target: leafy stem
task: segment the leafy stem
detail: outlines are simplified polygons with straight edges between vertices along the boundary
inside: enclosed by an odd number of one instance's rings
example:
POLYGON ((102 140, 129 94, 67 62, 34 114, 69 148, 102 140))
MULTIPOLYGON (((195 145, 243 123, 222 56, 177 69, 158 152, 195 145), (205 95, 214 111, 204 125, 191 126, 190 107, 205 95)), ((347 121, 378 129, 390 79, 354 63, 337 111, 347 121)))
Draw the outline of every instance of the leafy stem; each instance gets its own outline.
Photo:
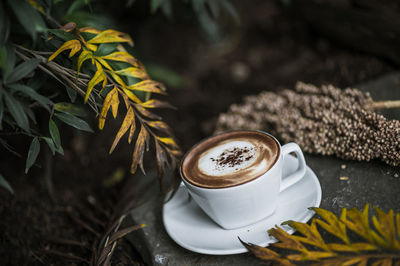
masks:
MULTIPOLYGON (((82 96, 85 96, 85 91, 80 87, 86 87, 90 76, 86 74, 80 73, 79 74, 74 70, 64 67, 54 62, 47 62, 47 58, 44 57, 39 53, 19 45, 15 45, 16 49, 16 53, 19 57, 25 61, 27 61, 33 58, 37 58, 41 60, 41 62, 38 66, 39 69, 48 74, 65 86, 69 86, 82 96), (25 54, 28 53, 29 55, 25 54)), ((89 101, 89 105, 96 114, 100 113, 98 107, 93 97, 91 97, 89 101)), ((100 96, 97 94, 98 98, 100 96)))
POLYGON ((69 57, 79 54, 77 61, 77 71, 67 70, 64 73, 62 68, 58 68, 59 73, 69 84, 71 78, 76 75, 78 84, 87 88, 85 92, 79 88, 79 93, 84 97, 84 101, 95 103, 92 92, 103 101, 99 117, 99 129, 103 129, 108 112, 111 108, 113 117, 117 116, 121 97, 125 103, 126 111, 125 117, 110 149, 111 154, 121 138, 129 131, 128 143, 132 143, 133 137, 137 133, 131 165, 131 173, 135 172, 138 165, 144 173, 143 160, 143 153, 149 150, 149 139, 154 138, 159 178, 161 182, 165 166, 170 164, 174 169, 177 163, 177 158, 180 154, 180 149, 173 138, 171 130, 165 122, 161 121, 161 117, 147 110, 153 108, 163 108, 172 107, 168 103, 154 99, 150 99, 150 94, 166 94, 164 84, 151 80, 144 67, 139 61, 126 51, 122 44, 114 45, 109 49, 103 46, 112 43, 126 43, 132 46, 133 42, 129 35, 112 29, 101 31, 90 27, 78 28, 75 23, 71 22, 59 28, 63 31, 73 33, 74 39, 67 41, 47 59, 52 62, 62 51, 70 50, 69 57), (94 75, 82 76, 80 70, 85 61, 89 61, 96 68, 94 75), (136 92, 145 93, 146 97, 144 103, 136 92), (133 84, 126 83, 132 78, 142 80, 133 84), (105 88, 110 88, 103 100, 101 94, 105 88), (91 39, 87 39, 81 33, 92 35, 91 39), (121 63, 115 67, 110 61, 121 63))

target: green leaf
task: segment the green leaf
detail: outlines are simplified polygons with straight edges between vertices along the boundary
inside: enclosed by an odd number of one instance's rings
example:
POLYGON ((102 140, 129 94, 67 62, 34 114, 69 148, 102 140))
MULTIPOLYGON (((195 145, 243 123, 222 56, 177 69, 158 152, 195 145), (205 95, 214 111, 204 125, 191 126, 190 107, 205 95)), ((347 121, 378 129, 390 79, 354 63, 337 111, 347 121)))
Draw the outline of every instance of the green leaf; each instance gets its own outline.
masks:
POLYGON ((36 78, 29 78, 25 84, 27 86, 37 91, 41 88, 46 87, 46 84, 47 86, 49 80, 49 76, 45 75, 38 75, 34 77, 36 78))
POLYGON ((53 155, 55 155, 56 148, 54 143, 52 139, 47 137, 42 137, 43 141, 44 139, 50 149, 53 155))
POLYGON ((30 146, 26 162, 25 174, 29 171, 30 167, 34 164, 37 158, 40 151, 40 144, 37 136, 32 141, 30 146))
POLYGON ((179 88, 183 86, 184 82, 184 77, 170 68, 161 65, 151 64, 147 66, 147 71, 150 77, 154 80, 156 80, 165 83, 170 87, 179 88))
POLYGON ((218 18, 220 13, 220 9, 219 2, 214 0, 208 0, 207 3, 211 12, 212 15, 214 19, 217 19, 218 18))
MULTIPOLYGON (((3 72, 4 71, 7 69, 7 50, 6 46, 0 44, 0 68, 1 68, 3 72)), ((4 74, 3 75, 4 77, 4 74)))
POLYGON ((0 3, 0 45, 4 45, 8 38, 9 37, 10 27, 9 19, 6 13, 3 5, 1 1, 0 3))
POLYGON ((219 26, 215 20, 210 16, 208 11, 204 8, 201 8, 197 15, 200 25, 206 34, 210 41, 217 42, 220 40, 221 36, 220 30, 219 26))
POLYGON ((67 41, 74 39, 75 39, 72 33, 59 29, 47 29, 47 31, 57 37, 62 40, 67 41))
POLYGON ((196 1, 192 1, 193 10, 197 13, 198 13, 204 10, 205 8, 205 0, 194 0, 196 1))
POLYGON ((0 174, 0 187, 2 187, 9 191, 12 194, 14 194, 14 192, 12 188, 6 179, 0 174))
POLYGON ((84 131, 90 132, 94 132, 87 123, 87 122, 75 116, 68 113, 56 113, 53 115, 65 123, 77 129, 84 131))
MULTIPOLYGON (((78 25, 84 25, 88 27, 92 27, 98 29, 102 29, 115 28, 117 27, 117 23, 109 16, 105 16, 105 14, 101 14, 93 13, 81 10, 78 10, 63 17, 64 22, 65 21, 73 21, 78 25)), ((81 34, 85 37, 93 36, 93 34, 88 33, 90 34, 81 34)))
POLYGON ((65 113, 68 113, 75 116, 84 117, 86 116, 86 112, 85 111, 82 107, 75 105, 71 103, 65 102, 59 102, 54 105, 54 110, 65 113))
POLYGON ((12 44, 8 43, 0 49, 0 66, 3 70, 3 77, 8 76, 8 73, 12 72, 14 68, 16 58, 15 54, 15 50, 12 44))
POLYGON ((31 60, 24 62, 18 65, 9 75, 5 77, 5 83, 13 83, 20 80, 25 77, 29 74, 40 64, 41 60, 39 59, 31 59, 31 60))
POLYGON ((11 115, 14 119, 18 126, 27 132, 30 132, 29 123, 28 118, 25 112, 22 104, 10 94, 4 91, 5 101, 7 108, 11 115))
POLYGON ((8 86, 16 91, 17 91, 22 93, 36 101, 44 107, 44 108, 50 112, 50 110, 49 106, 53 105, 54 103, 46 97, 41 95, 38 93, 33 89, 27 86, 20 84, 12 84, 8 86))
MULTIPOLYGON (((165 0, 151 0, 150 4, 151 6, 151 12, 154 13, 157 11, 157 10, 165 0)), ((170 0, 166 0, 168 1, 170 0)))
POLYGON ((8 4, 10 5, 16 16, 21 25, 22 25, 29 35, 31 35, 33 41, 36 41, 37 36, 37 32, 40 32, 46 29, 46 26, 41 16, 37 10, 26 1, 20 0, 8 0, 8 4))
POLYGON ((115 51, 118 45, 118 43, 103 43, 99 45, 99 47, 94 54, 96 56, 104 56, 110 54, 115 51))
MULTIPOLYGON (((3 97, 2 97, 3 95, 1 90, 0 91, 0 130, 2 130, 2 124, 4 112, 4 108, 3 97)), ((1 84, 0 87, 1 88, 1 84)))
POLYGON ((69 97, 71 101, 71 102, 75 102, 77 96, 77 92, 75 90, 68 86, 66 86, 66 90, 69 97))
POLYGON ((167 18, 170 22, 171 22, 173 18, 172 7, 172 1, 164 1, 161 6, 161 9, 163 13, 167 18))
POLYGON ((57 126, 55 122, 51 119, 49 121, 49 128, 50 134, 55 145, 56 149, 56 151, 60 153, 60 154, 64 154, 61 144, 61 141, 59 131, 57 126))
POLYGON ((48 59, 48 61, 51 61, 56 57, 62 52, 66 50, 70 50, 69 57, 71 57, 81 50, 82 46, 80 41, 78 40, 70 40, 61 45, 58 49, 58 50, 53 53, 48 59))
POLYGON ((7 47, 7 71, 10 72, 14 70, 14 68, 16 60, 16 55, 14 46, 12 44, 8 44, 7 47))
POLYGON ((26 104, 22 104, 24 111, 28 117, 29 118, 33 121, 36 126, 37 123, 36 117, 35 115, 31 108, 27 105, 26 104))
POLYGON ((227 13, 233 18, 236 23, 239 23, 240 21, 240 17, 237 11, 233 5, 232 4, 230 0, 220 0, 219 2, 220 4, 227 13))
POLYGON ((86 5, 89 5, 89 1, 91 0, 75 0, 70 6, 67 12, 67 15, 74 13, 75 11, 80 9, 86 5))

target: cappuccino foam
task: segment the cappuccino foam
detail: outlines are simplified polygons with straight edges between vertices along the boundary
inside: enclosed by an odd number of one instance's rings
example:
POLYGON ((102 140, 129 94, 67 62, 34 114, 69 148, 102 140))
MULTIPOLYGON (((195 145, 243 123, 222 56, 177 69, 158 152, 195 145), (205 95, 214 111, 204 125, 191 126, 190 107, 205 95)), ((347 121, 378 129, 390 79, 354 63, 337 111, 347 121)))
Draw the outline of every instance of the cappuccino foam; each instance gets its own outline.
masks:
POLYGON ((208 139, 193 148, 185 157, 182 164, 182 172, 185 179, 189 182, 197 186, 208 188, 217 188, 230 187, 248 182, 260 176, 270 169, 277 159, 279 155, 279 146, 275 140, 268 135, 255 131, 234 131, 214 136, 208 139))
POLYGON ((241 170, 247 167, 252 164, 259 155, 260 154, 256 154, 257 149, 258 148, 251 143, 247 141, 229 141, 226 143, 222 143, 219 145, 210 149, 205 153, 200 156, 198 164, 198 168, 201 173, 208 175, 221 176, 228 175, 241 170))

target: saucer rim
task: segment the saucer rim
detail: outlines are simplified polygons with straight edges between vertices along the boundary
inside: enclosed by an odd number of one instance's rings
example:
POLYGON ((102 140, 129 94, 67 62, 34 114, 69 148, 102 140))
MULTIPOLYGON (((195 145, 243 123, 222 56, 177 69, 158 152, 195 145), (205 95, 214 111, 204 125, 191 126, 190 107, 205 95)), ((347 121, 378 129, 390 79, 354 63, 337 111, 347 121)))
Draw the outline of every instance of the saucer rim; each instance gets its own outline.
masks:
MULTIPOLYGON (((167 216, 165 209, 166 204, 164 204, 162 210, 162 217, 164 228, 170 238, 180 246, 190 251, 202 254, 211 255, 231 255, 236 254, 247 253, 248 251, 245 247, 241 248, 228 249, 218 250, 213 249, 197 248, 186 244, 174 237, 175 234, 171 232, 169 227, 166 225, 166 221, 165 216, 167 216)), ((321 185, 317 176, 311 168, 306 164, 306 173, 308 170, 316 186, 316 192, 317 194, 315 202, 316 202, 315 206, 309 206, 312 207, 319 207, 321 203, 322 195, 322 190, 321 185)), ((311 219, 314 216, 315 212, 308 209, 302 219, 296 220, 299 222, 305 223, 311 219)), ((256 243, 252 243, 266 248, 269 244, 275 243, 278 241, 265 240, 267 241, 256 243)), ((290 227, 286 228, 282 228, 289 234, 293 234, 296 230, 290 227)), ((287 156, 295 158, 294 156, 290 154, 287 156)), ((260 221, 268 219, 270 217, 267 217, 260 221)), ((178 189, 187 189, 184 185, 183 188, 178 189)), ((232 229, 234 231, 238 229, 232 229)), ((224 231, 225 229, 220 228, 224 231)), ((249 225, 250 227, 253 225, 249 225)))

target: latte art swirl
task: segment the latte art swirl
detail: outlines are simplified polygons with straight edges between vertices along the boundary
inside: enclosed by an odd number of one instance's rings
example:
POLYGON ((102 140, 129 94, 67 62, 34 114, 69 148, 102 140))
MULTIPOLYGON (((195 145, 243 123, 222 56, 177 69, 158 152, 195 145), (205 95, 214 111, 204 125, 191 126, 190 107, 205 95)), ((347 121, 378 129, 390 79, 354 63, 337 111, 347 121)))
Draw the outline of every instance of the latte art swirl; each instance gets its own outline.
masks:
POLYGON ((183 177, 189 182, 197 186, 208 188, 217 188, 230 187, 248 182, 260 176, 270 169, 277 159, 279 155, 279 145, 273 138, 266 134, 254 131, 235 131, 214 136, 202 142, 191 150, 185 157, 182 164, 182 169, 183 177))

